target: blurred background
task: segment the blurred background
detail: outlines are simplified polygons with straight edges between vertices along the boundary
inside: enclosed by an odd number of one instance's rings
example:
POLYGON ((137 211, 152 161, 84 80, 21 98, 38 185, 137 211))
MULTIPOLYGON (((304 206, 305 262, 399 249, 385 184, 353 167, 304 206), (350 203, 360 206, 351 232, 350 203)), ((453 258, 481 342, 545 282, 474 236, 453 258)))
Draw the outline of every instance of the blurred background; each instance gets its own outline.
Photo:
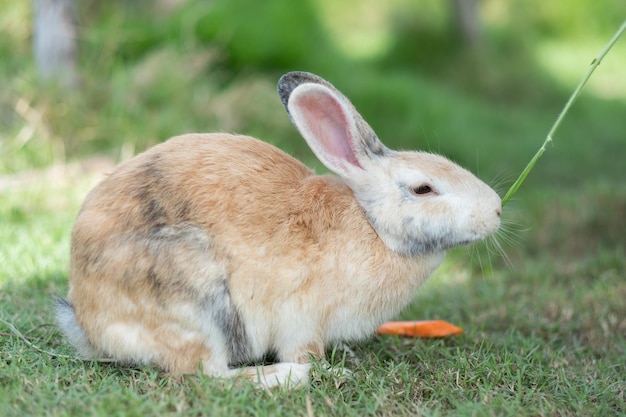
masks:
MULTIPOLYGON (((296 69, 315 72, 332 82, 348 95, 388 146, 442 152, 488 179, 513 180, 541 143, 549 127, 590 62, 626 17, 626 6, 622 0, 571 0, 566 2, 479 0, 301 0, 297 1, 271 0, 126 0, 0 0, 0 173, 9 173, 100 153, 120 160, 179 133, 195 131, 225 131, 256 135, 307 161, 312 156, 290 124, 275 93, 275 83, 282 73, 296 69), (57 3, 66 8, 63 12, 75 32, 76 42, 56 71, 36 56, 36 33, 54 47, 54 34, 48 19, 37 32, 37 14, 31 9, 57 3)), ((626 40, 620 42, 605 60, 556 137, 555 144, 530 178, 532 182, 576 185, 582 181, 624 178, 626 127, 626 40)))
MULTIPOLYGON (((172 136, 190 131, 224 131, 249 134, 275 144, 308 163, 319 166, 289 121, 274 90, 277 79, 288 70, 303 70, 318 73, 344 91, 389 147, 437 151, 464 165, 504 191, 541 144, 549 128, 588 65, 626 17, 624 0, 524 0, 504 2, 497 0, 263 0, 109 0, 0 0, 0 174, 8 174, 102 154, 118 162, 172 136), (76 41, 62 47, 60 63, 49 56, 49 48, 59 47, 52 20, 43 18, 47 7, 61 7, 61 32, 76 41)), ((609 184, 623 187, 626 170, 626 39, 622 39, 605 59, 556 136, 554 142, 525 185, 578 188, 583 184, 609 184)))

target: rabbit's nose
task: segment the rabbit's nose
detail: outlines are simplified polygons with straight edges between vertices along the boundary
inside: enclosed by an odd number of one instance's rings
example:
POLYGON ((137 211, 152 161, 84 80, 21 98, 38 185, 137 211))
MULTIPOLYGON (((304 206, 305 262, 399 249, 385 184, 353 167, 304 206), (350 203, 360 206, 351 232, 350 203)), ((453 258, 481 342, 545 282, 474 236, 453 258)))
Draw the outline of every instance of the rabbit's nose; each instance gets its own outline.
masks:
POLYGON ((497 209, 496 210, 496 214, 499 218, 501 216, 502 210, 503 209, 499 208, 497 209))

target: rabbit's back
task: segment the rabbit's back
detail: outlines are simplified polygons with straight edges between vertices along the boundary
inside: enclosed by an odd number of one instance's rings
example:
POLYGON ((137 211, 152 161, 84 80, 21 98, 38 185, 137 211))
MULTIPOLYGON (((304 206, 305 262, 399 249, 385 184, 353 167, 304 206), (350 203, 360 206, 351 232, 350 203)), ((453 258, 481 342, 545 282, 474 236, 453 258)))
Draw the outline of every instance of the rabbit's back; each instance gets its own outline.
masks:
MULTIPOLYGON (((224 211, 232 221, 232 215, 246 216, 249 222, 282 207, 276 199, 284 198, 279 194, 290 195, 303 179, 312 174, 306 166, 273 146, 250 137, 221 134, 206 135, 191 134, 176 137, 151 149, 122 165, 110 175, 89 194, 81 210, 75 230, 80 228, 82 218, 92 216, 106 221, 106 224, 97 224, 96 228, 105 232, 136 230, 148 230, 168 224, 187 222, 198 224, 219 223, 218 214, 224 211)), ((93 219, 88 219, 89 229, 94 229, 93 219)))

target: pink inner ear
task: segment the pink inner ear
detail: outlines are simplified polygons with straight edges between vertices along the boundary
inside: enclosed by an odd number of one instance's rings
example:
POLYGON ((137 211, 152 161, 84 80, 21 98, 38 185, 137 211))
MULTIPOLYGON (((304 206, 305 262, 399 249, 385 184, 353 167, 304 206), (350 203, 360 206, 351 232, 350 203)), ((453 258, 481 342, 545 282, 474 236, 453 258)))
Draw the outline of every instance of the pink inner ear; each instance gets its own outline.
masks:
POLYGON ((341 161, 345 161, 357 167, 361 168, 361 166, 356 158, 353 147, 348 117, 340 103, 334 98, 326 94, 319 92, 313 92, 299 97, 298 98, 298 104, 305 117, 308 128, 314 137, 321 150, 333 159, 337 159, 341 161))

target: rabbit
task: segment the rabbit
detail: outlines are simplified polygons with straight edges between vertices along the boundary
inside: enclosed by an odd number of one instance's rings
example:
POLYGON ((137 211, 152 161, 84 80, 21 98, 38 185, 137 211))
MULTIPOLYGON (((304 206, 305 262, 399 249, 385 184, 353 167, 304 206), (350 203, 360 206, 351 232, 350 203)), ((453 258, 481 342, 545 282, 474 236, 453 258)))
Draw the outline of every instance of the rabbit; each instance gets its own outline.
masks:
POLYGON ((441 264, 447 249, 482 239, 494 233, 500 225, 501 201, 496 192, 465 169, 439 155, 423 152, 394 151, 385 146, 344 95, 322 78, 306 72, 291 72, 281 77, 278 92, 290 118, 316 156, 332 173, 319 176, 299 161, 270 144, 251 137, 221 133, 180 135, 153 147, 117 167, 88 194, 78 214, 72 233, 68 299, 59 299, 55 308, 60 329, 83 358, 107 358, 120 364, 153 365, 173 374, 201 372, 213 377, 252 381, 263 386, 295 388, 308 385, 312 360, 324 361, 325 349, 337 343, 365 339, 411 301, 420 285, 441 264), (275 355, 277 363, 255 366, 269 351, 275 355))

